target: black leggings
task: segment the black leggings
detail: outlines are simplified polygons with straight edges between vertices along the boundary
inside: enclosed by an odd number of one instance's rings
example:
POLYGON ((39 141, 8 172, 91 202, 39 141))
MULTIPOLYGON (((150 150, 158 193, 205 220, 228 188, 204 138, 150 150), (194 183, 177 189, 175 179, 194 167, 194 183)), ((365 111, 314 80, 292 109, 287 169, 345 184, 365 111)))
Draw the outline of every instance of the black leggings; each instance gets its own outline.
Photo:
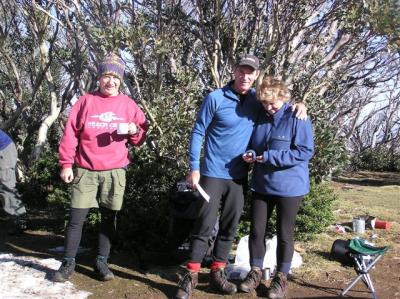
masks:
MULTIPOLYGON (((65 257, 70 258, 75 258, 77 253, 82 234, 82 229, 87 215, 89 211, 89 208, 85 208, 81 209, 77 208, 70 208, 70 217, 66 232, 65 241, 65 257)), ((111 210, 103 207, 100 207, 101 220, 99 230, 98 251, 98 255, 108 257, 110 252, 112 242, 115 236, 116 230, 116 225, 117 215, 118 211, 111 210)))
POLYGON ((265 246, 265 237, 266 225, 276 205, 277 208, 277 249, 276 253, 277 261, 277 270, 288 274, 294 251, 294 229, 296 217, 303 196, 295 197, 286 197, 270 196, 257 193, 253 193, 251 227, 249 244, 250 258, 250 264, 253 266, 262 267, 262 263, 264 259, 266 249, 265 246))

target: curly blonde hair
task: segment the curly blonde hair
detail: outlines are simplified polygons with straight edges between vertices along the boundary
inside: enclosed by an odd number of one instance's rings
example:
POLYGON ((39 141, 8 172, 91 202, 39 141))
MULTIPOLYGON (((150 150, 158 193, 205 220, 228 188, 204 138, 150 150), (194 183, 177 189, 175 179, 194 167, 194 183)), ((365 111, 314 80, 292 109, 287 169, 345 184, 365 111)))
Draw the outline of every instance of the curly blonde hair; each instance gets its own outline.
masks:
POLYGON ((273 103, 280 100, 286 103, 290 100, 290 93, 288 87, 280 80, 271 76, 265 76, 265 74, 260 74, 257 81, 256 88, 256 93, 257 99, 261 102, 273 103))

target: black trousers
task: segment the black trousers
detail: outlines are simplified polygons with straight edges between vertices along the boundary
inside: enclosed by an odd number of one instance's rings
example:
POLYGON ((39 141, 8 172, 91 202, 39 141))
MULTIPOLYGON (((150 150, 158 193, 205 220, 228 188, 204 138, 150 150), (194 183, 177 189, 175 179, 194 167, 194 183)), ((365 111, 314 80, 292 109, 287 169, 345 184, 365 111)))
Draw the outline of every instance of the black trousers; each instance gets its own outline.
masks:
POLYGON ((200 184, 210 197, 210 202, 204 202, 201 208, 199 217, 194 225, 191 245, 190 262, 201 263, 207 251, 209 245, 208 241, 212 234, 219 214, 219 228, 214 245, 213 252, 213 259, 218 262, 226 262, 235 236, 237 227, 242 213, 244 202, 244 196, 247 186, 247 180, 235 180, 206 177, 201 177, 200 184))
POLYGON ((277 208, 277 249, 276 254, 278 271, 287 272, 289 271, 294 249, 294 229, 296 218, 303 196, 295 197, 288 197, 270 196, 257 193, 253 193, 251 213, 251 226, 249 242, 250 260, 250 264, 253 266, 261 267, 266 252, 265 241, 266 225, 275 207, 277 208))
MULTIPOLYGON (((70 213, 70 217, 66 232, 65 239, 65 257, 70 258, 75 258, 78 250, 82 235, 82 229, 87 215, 89 211, 89 208, 85 208, 81 209, 77 208, 71 208, 70 213)), ((116 225, 117 215, 118 211, 111 210, 103 207, 100 207, 101 220, 99 229, 98 250, 98 255, 108 257, 110 253, 111 245, 116 233, 116 225)))

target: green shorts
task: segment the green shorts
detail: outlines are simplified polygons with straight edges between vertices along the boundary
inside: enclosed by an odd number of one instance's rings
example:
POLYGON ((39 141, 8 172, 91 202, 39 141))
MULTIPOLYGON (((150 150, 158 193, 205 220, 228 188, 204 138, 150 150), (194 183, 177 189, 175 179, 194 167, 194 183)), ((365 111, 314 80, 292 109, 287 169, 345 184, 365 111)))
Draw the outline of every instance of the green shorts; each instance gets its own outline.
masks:
POLYGON ((81 168, 76 168, 74 171, 74 179, 72 183, 71 206, 73 208, 97 208, 100 206, 113 210, 120 210, 122 206, 126 182, 126 169, 116 169, 101 171, 93 171, 81 168))

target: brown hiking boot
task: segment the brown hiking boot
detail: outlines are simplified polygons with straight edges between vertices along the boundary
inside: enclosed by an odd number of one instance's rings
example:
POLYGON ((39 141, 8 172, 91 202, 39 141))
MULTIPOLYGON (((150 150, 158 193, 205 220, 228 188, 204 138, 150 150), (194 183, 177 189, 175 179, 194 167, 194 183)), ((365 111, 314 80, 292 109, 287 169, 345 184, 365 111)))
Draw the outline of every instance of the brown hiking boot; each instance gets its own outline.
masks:
POLYGON ((288 287, 287 278, 282 272, 277 272, 277 273, 272 281, 269 289, 267 293, 267 298, 273 299, 277 299, 284 298, 287 294, 288 287))
POLYGON ((107 257, 98 255, 100 256, 97 256, 94 269, 95 269, 95 272, 99 279, 103 281, 108 281, 114 279, 114 274, 110 270, 107 263, 107 257))
POLYGON ((191 296, 192 292, 196 287, 198 283, 198 274, 199 273, 195 272, 188 271, 181 279, 178 284, 178 289, 174 298, 177 299, 189 299, 191 296))
POLYGON ((216 290, 224 294, 228 294, 231 295, 237 292, 237 288, 236 285, 228 281, 227 279, 223 267, 218 269, 210 272, 210 285, 216 290))
POLYGON ((62 263, 58 270, 54 272, 53 281, 56 282, 64 282, 68 280, 75 271, 75 265, 76 267, 75 258, 64 258, 62 263))
POLYGON ((248 293, 256 289, 259 285, 261 281, 262 275, 261 269, 257 267, 252 267, 251 271, 248 273, 244 281, 239 285, 239 289, 240 291, 248 293))

